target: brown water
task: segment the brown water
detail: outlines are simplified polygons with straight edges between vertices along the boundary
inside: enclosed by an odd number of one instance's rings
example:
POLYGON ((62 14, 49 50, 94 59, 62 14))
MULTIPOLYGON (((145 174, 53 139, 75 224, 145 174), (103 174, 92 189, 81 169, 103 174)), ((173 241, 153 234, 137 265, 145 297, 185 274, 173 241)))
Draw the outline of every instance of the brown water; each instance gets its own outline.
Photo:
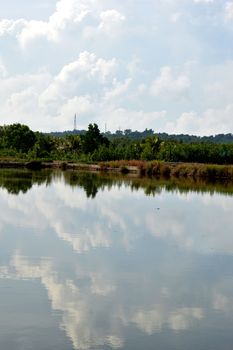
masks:
POLYGON ((146 179, 126 179, 90 174, 37 172, 0 170, 0 349, 8 350, 29 349, 39 350, 108 349, 209 350, 232 349, 233 335, 233 200, 231 186, 192 184, 184 183, 177 184, 146 179))

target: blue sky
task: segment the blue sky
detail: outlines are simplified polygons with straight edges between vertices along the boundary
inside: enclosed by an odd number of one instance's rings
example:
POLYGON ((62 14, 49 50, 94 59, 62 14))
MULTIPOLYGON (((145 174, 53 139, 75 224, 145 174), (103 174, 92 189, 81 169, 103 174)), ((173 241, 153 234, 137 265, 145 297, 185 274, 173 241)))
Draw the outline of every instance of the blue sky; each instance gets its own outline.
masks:
POLYGON ((72 129, 74 114, 77 113, 77 128, 86 128, 89 123, 96 122, 103 131, 106 123, 109 130, 124 129, 128 128, 141 130, 152 128, 156 131, 173 133, 212 134, 233 132, 233 1, 217 0, 52 0, 31 1, 0 0, 0 125, 18 122, 27 124, 34 130, 46 131, 72 129))

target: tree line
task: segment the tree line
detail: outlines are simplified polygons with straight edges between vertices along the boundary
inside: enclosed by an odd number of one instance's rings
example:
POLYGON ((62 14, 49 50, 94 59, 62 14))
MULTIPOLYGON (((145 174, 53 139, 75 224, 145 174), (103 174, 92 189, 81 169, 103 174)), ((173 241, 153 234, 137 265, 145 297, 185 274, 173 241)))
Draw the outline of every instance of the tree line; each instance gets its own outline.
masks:
MULTIPOLYGON (((169 134, 164 132, 162 133, 157 133, 152 129, 147 129, 147 127, 144 131, 140 131, 129 129, 121 130, 117 130, 113 133, 109 131, 104 132, 103 135, 107 137, 110 140, 121 138, 126 138, 134 140, 141 140, 146 138, 149 136, 155 136, 164 141, 177 141, 185 143, 228 143, 233 143, 233 135, 232 133, 212 135, 208 136, 201 136, 185 134, 169 134)), ((81 135, 85 134, 86 130, 69 130, 61 132, 52 132, 48 134, 56 137, 61 137, 69 135, 81 135)))
POLYGON ((204 163, 227 164, 233 164, 233 144, 225 142, 216 143, 209 140, 201 141, 185 142, 182 140, 160 138, 149 130, 147 130, 147 137, 136 139, 119 134, 118 137, 111 137, 101 133, 97 124, 89 124, 88 129, 80 134, 66 134, 62 136, 56 136, 39 132, 33 132, 28 126, 20 124, 14 124, 10 125, 5 125, 0 127, 0 157, 11 157, 29 159, 60 160, 69 161, 78 161, 91 162, 117 160, 157 160, 171 162, 193 162, 204 163))

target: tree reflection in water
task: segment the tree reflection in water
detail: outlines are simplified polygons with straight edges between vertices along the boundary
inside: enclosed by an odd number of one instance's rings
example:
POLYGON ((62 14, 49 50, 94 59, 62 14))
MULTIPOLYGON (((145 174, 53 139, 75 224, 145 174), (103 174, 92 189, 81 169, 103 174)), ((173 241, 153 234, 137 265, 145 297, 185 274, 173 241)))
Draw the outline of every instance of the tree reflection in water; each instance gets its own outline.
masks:
POLYGON ((33 184, 39 186, 43 185, 47 186, 51 184, 53 179, 64 179, 65 183, 73 188, 78 187, 83 188, 88 198, 94 199, 100 190, 104 190, 106 188, 110 189, 115 186, 121 187, 122 186, 130 187, 132 191, 144 190, 145 195, 152 196, 160 194, 163 189, 169 192, 177 192, 184 193, 192 192, 201 193, 220 193, 229 195, 233 195, 233 182, 211 182, 203 180, 196 180, 185 178, 174 178, 170 179, 162 178, 139 177, 127 175, 107 173, 68 171, 62 171, 58 170, 54 171, 50 170, 41 170, 33 171, 26 169, 0 169, 0 188, 6 189, 9 194, 17 195, 20 193, 25 193, 32 188, 33 184))

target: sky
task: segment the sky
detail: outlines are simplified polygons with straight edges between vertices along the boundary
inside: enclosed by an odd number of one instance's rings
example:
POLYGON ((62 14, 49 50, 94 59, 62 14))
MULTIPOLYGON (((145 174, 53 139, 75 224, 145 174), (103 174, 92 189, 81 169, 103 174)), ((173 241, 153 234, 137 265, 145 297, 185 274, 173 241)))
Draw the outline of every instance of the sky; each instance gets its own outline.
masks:
POLYGON ((74 115, 77 114, 77 129, 86 129, 89 123, 97 123, 102 131, 106 129, 112 131, 129 129, 142 131, 146 128, 151 128, 156 132, 183 133, 206 135, 225 133, 233 133, 233 1, 219 0, 36 0, 0 0, 0 125, 16 123, 27 124, 32 130, 47 131, 73 130, 74 124, 74 115))

